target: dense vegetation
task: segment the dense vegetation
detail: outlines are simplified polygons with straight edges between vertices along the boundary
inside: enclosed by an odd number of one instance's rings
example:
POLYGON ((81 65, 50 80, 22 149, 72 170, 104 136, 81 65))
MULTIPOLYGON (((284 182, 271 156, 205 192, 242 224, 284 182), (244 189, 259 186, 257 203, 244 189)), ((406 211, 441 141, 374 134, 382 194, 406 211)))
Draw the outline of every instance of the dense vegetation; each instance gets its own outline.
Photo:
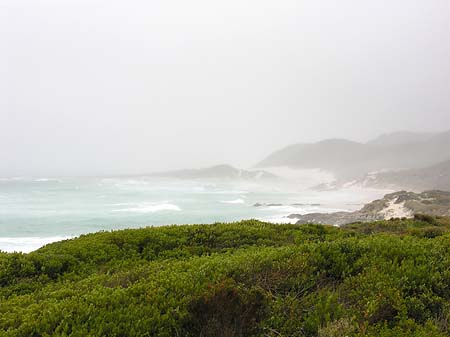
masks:
POLYGON ((49 245, 29 254, 0 254, 0 336, 201 336, 206 337, 279 336, 447 336, 450 332, 450 219, 418 216, 413 220, 396 219, 365 224, 354 224, 339 228, 317 225, 276 225, 254 221, 226 224, 161 227, 96 233, 49 245))

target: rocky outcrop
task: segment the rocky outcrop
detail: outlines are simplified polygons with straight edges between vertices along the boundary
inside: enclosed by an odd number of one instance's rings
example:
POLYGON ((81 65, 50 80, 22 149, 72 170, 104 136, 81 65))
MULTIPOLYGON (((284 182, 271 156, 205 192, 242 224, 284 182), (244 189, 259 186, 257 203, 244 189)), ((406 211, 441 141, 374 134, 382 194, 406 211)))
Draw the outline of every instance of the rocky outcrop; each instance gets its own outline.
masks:
POLYGON ((288 217, 296 220, 298 224, 308 223, 327 224, 338 226, 356 222, 369 222, 379 220, 394 218, 410 218, 419 213, 437 216, 450 216, 450 192, 436 191, 417 193, 402 191, 388 194, 381 199, 377 200, 365 205, 362 209, 354 212, 315 213, 305 214, 293 214, 288 217))
POLYGON ((383 219, 382 215, 362 213, 358 211, 356 212, 345 212, 323 213, 311 213, 303 215, 295 214, 288 216, 288 218, 295 219, 297 220, 297 224, 313 223, 316 224, 328 224, 338 226, 356 222, 367 222, 379 220, 383 219))

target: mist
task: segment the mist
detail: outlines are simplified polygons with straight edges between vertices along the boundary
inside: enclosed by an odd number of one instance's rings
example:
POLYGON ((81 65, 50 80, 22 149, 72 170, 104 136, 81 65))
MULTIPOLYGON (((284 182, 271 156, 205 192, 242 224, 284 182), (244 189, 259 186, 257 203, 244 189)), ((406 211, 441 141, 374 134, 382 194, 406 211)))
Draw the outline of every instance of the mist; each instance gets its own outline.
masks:
POLYGON ((186 1, 46 1, 2 0, 0 8, 0 176, 91 175, 137 173, 229 163, 241 167, 251 167, 271 152, 292 143, 316 141, 327 138, 344 138, 364 142, 384 133, 399 130, 434 132, 450 129, 450 43, 450 4, 447 0, 351 1, 228 1, 224 2, 200 0, 186 1))

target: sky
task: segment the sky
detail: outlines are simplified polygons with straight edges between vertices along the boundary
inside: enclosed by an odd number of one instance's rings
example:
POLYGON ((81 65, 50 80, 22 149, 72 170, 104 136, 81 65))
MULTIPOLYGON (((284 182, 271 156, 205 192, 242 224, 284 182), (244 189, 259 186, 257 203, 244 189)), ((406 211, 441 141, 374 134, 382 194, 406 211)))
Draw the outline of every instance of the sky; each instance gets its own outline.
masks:
POLYGON ((318 1, 276 0, 127 0, 0 0, 0 176, 89 175, 139 173, 228 163, 241 167, 250 167, 271 152, 292 143, 317 141, 326 138, 345 138, 365 142, 381 133, 399 130, 424 131, 450 130, 450 2, 446 0, 324 0, 318 1))

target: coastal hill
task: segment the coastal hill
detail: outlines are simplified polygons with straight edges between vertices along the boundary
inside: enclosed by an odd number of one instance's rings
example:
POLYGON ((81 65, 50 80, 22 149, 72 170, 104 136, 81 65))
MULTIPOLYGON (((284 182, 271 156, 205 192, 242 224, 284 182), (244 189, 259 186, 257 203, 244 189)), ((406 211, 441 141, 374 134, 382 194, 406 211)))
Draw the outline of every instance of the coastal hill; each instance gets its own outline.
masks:
POLYGON ((285 166, 297 169, 313 169, 317 168, 332 172, 336 174, 343 175, 346 171, 350 176, 359 171, 358 164, 369 160, 370 156, 365 145, 355 142, 343 139, 329 139, 317 143, 307 144, 296 144, 288 146, 271 154, 255 166, 261 168, 268 167, 285 166), (354 165, 350 166, 351 161, 354 165))
POLYGON ((343 139, 332 139, 314 143, 290 145, 269 155, 255 166, 259 168, 281 166, 285 166, 298 169, 313 168, 333 172, 338 180, 347 181, 354 179, 359 179, 371 172, 404 169, 419 169, 437 164, 450 159, 450 131, 432 134, 401 132, 383 135, 366 143, 360 143, 343 139))
POLYGON ((450 192, 438 191, 436 190, 417 193, 402 191, 385 195, 382 199, 373 201, 367 204, 360 210, 353 212, 317 213, 303 214, 292 214, 288 218, 297 219, 297 224, 312 223, 318 223, 338 226, 358 222, 366 222, 396 218, 412 218, 416 214, 424 214, 436 216, 450 216, 450 192))
POLYGON ((261 170, 245 170, 236 168, 225 164, 210 167, 197 169, 188 169, 153 173, 149 176, 182 179, 215 179, 238 180, 272 180, 277 178, 277 176, 271 173, 261 170))
POLYGON ((405 189, 419 191, 435 189, 440 189, 450 191, 450 160, 428 167, 420 169, 400 170, 396 171, 375 173, 369 174, 359 182, 363 187, 370 187, 394 189, 405 189))
POLYGON ((383 134, 374 139, 366 143, 370 145, 381 146, 392 146, 404 144, 411 144, 423 142, 430 140, 434 136, 437 134, 433 133, 425 133, 405 131, 397 131, 399 132, 387 133, 383 134))

